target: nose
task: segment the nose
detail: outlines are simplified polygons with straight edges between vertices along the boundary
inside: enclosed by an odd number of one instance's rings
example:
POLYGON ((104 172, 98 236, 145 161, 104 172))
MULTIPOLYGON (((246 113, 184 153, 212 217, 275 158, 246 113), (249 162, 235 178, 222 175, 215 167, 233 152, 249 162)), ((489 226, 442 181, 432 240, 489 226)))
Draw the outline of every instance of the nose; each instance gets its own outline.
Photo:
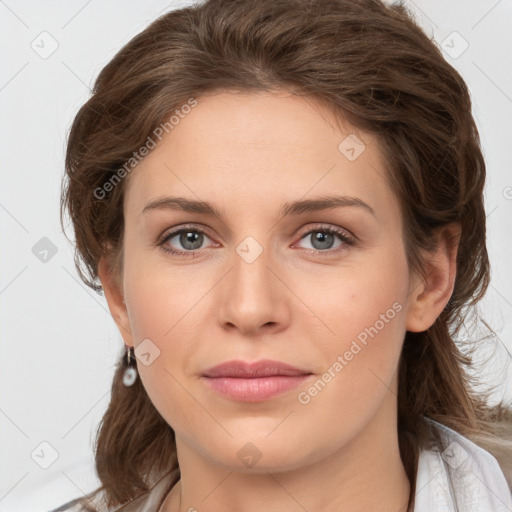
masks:
MULTIPOLYGON (((222 281, 217 291, 218 295, 218 306, 217 313, 219 321, 223 328, 227 330, 236 330, 245 335, 253 335, 274 333, 286 328, 290 315, 287 297, 290 293, 285 285, 279 277, 278 265, 273 262, 270 254, 265 250, 253 260, 242 251, 235 251, 230 261, 231 269, 222 281)), ((255 251, 254 245, 248 251, 255 251)))

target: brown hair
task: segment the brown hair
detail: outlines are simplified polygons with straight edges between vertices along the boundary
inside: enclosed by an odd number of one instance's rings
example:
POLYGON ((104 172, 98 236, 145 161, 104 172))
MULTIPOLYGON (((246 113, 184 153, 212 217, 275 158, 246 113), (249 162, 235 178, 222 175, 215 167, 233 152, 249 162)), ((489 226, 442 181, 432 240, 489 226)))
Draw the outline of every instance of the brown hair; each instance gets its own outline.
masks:
MULTIPOLYGON (((386 5, 378 0, 210 0, 164 14, 126 44, 98 75, 91 97, 79 110, 70 129, 66 158, 66 178, 61 199, 61 223, 64 209, 68 209, 76 236, 75 264, 83 281, 99 293, 102 289, 97 276, 100 255, 110 256, 116 283, 121 287, 124 220, 123 197, 130 175, 116 181, 105 194, 107 180, 111 184, 121 168, 171 114, 192 98, 217 91, 261 91, 284 90, 319 100, 356 127, 376 136, 387 164, 389 182, 398 197, 404 220, 404 240, 410 270, 425 274, 419 250, 435 248, 435 229, 453 221, 461 223, 455 287, 448 304, 428 332, 406 333, 399 371, 398 417, 400 453, 411 484, 411 501, 413 505, 418 454, 426 435, 424 415, 482 443, 497 436, 496 422, 505 416, 504 402, 490 408, 487 394, 475 392, 471 353, 479 344, 457 338, 464 321, 486 291, 490 278, 486 243, 486 217, 483 201, 485 166, 466 83, 402 5, 386 5)), ((114 378, 110 403, 98 430, 95 454, 98 474, 110 505, 125 503, 149 488, 148 475, 177 467, 174 433, 154 407, 139 379, 130 389, 121 384, 125 361, 120 357, 114 378)))

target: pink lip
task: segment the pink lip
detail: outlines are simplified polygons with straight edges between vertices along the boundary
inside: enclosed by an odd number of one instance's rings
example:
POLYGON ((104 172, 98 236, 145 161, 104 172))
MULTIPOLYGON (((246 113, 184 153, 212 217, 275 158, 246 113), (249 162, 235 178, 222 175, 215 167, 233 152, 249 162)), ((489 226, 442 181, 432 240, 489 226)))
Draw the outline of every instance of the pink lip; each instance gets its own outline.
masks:
POLYGON ((263 401, 295 388, 312 375, 312 373, 278 361, 262 360, 252 363, 247 363, 243 361, 232 360, 208 369, 202 376, 211 389, 229 398, 240 401, 251 402, 263 401))

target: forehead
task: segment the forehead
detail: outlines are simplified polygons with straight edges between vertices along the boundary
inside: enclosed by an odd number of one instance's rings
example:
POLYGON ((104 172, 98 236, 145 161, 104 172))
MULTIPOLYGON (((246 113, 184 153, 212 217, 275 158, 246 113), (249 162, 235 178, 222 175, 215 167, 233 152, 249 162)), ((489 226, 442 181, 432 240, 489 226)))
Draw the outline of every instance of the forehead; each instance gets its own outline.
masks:
POLYGON ((392 194, 385 181, 385 170, 377 140, 368 134, 360 132, 346 121, 335 117, 330 109, 315 99, 293 96, 289 93, 238 93, 225 92, 203 96, 197 99, 197 105, 175 125, 133 171, 125 200, 126 213, 133 211, 140 213, 149 200, 166 193, 225 204, 226 200, 231 204, 255 209, 279 206, 284 202, 308 195, 340 194, 359 197, 364 196, 366 202, 384 206, 392 194), (353 147, 357 158, 351 159, 343 152, 353 147), (357 140, 364 145, 353 144, 357 140))

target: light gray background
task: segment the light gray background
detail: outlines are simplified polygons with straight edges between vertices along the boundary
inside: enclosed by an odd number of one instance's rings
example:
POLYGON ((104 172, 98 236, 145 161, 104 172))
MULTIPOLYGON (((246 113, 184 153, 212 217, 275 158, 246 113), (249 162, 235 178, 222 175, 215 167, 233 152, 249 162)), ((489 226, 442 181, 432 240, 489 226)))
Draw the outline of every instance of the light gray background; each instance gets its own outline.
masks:
MULTIPOLYGON (((2 142, 2 170, 0 192, 0 216, 3 264, 0 276, 0 324, 2 330, 0 424, 0 511, 45 511, 95 488, 98 482, 93 471, 91 445, 96 427, 108 403, 114 362, 123 345, 104 299, 83 285, 75 272, 70 245, 63 236, 59 222, 59 197, 66 137, 73 116, 87 97, 98 72, 125 43, 163 12, 191 2, 152 1, 150 5, 132 0, 45 2, 0 0, 0 41, 2 52, 0 91, 2 142), (32 250, 46 236, 58 251, 42 263, 32 250), (52 38, 59 44, 55 52, 43 59, 31 46, 41 52, 51 50, 52 38), (51 462, 54 449, 58 457, 46 470, 39 466, 51 462)), ((448 51, 445 56, 467 81, 474 101, 473 111, 480 131, 489 174, 486 191, 486 206, 488 214, 488 243, 492 264, 492 281, 481 311, 500 337, 494 349, 481 351, 483 355, 495 354, 485 371, 486 383, 501 384, 494 398, 512 397, 512 274, 510 267, 512 252, 511 230, 512 208, 512 148, 510 121, 512 114, 512 77, 510 55, 512 44, 512 2, 491 0, 477 2, 420 0, 407 2, 428 34, 448 51), (458 56, 466 40, 470 47, 458 56)))

